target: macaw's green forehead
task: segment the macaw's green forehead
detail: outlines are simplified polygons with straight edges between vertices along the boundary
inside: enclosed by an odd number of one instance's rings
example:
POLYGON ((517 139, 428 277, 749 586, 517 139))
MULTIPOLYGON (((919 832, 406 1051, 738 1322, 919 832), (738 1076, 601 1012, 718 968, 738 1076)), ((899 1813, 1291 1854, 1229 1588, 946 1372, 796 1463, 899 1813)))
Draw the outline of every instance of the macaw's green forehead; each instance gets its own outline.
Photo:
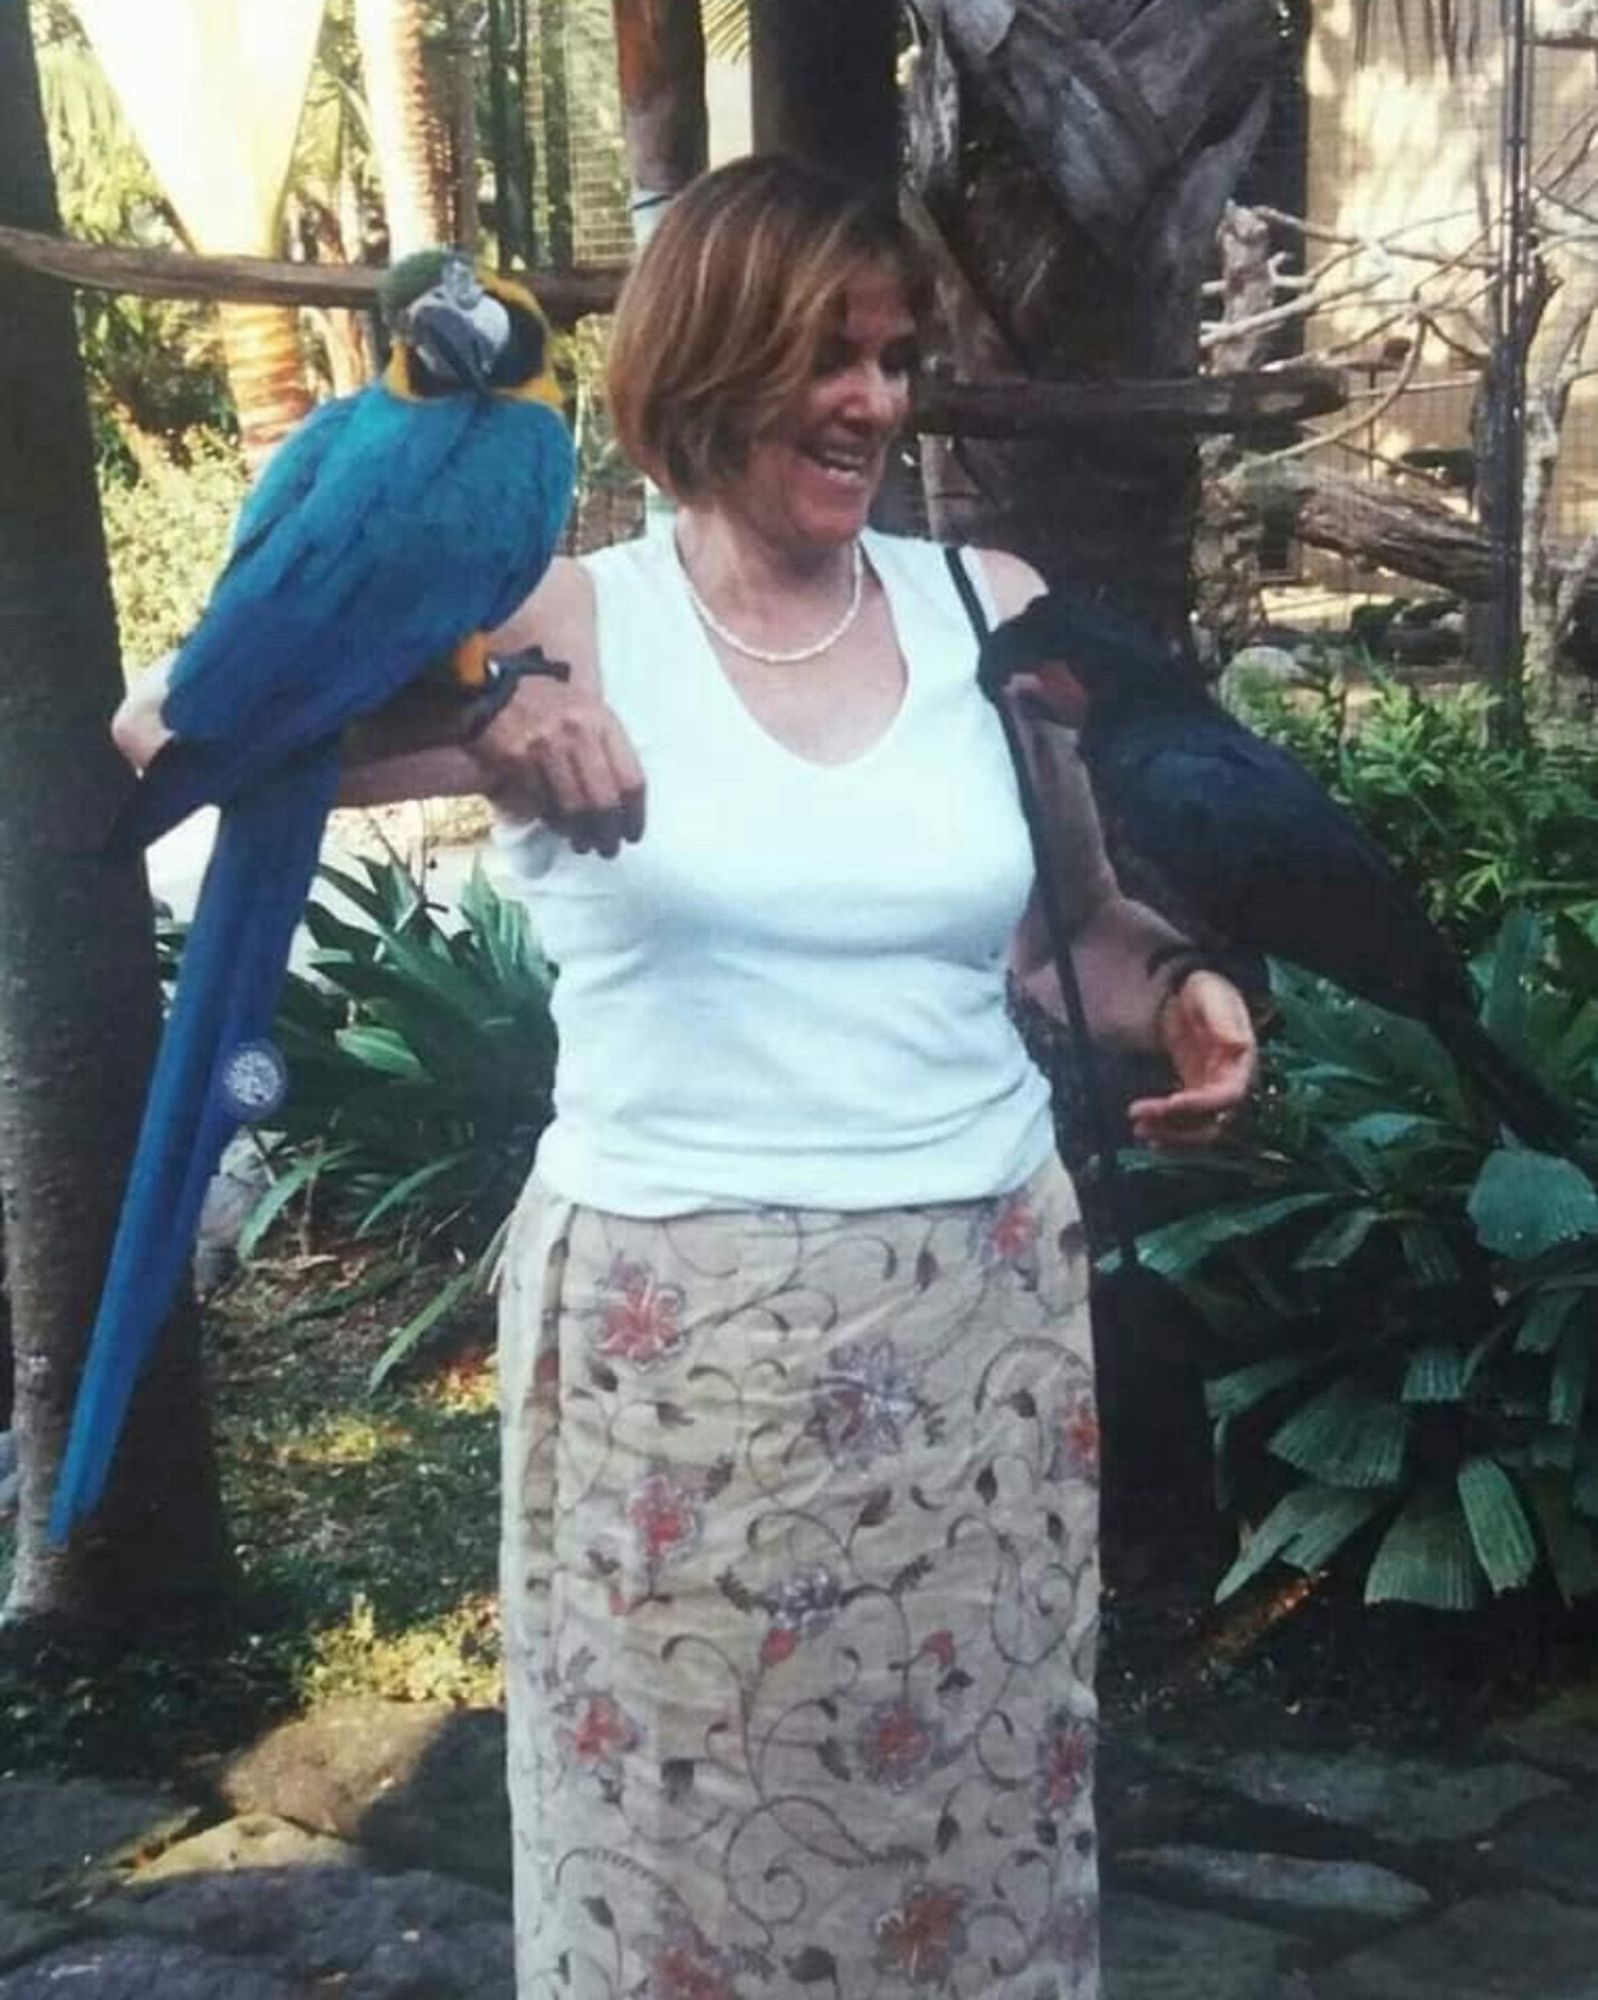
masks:
POLYGON ((446 259, 463 254, 440 248, 413 252, 385 272, 379 288, 379 304, 385 320, 392 324, 402 311, 440 283, 446 259))

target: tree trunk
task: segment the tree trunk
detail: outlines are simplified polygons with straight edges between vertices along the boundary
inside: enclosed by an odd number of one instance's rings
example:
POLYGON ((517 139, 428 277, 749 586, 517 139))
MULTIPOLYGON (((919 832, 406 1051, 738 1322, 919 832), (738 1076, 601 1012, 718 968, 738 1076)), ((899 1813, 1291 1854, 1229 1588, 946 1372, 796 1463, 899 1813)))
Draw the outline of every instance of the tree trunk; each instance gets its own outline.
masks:
POLYGON ((388 226, 391 260, 451 241, 452 207, 448 177, 439 170, 448 147, 440 143, 439 121, 430 90, 425 51, 421 0, 355 0, 354 21, 388 226))
POLYGON ((635 240, 644 243, 672 196, 706 167, 708 156, 708 117, 705 94, 705 47, 699 0, 612 0, 618 59, 618 78, 631 191, 630 204, 635 240))
POLYGON ((218 308, 226 373, 234 401, 246 463, 255 474, 279 442, 309 411, 313 402, 305 381, 298 312, 292 307, 230 304, 218 308))
MULTIPOLYGON (((22 1480, 10 1617, 80 1622, 125 1621, 220 1582, 225 1546, 192 1315, 179 1315, 137 1397, 109 1495, 95 1522, 63 1551, 46 1545, 44 1522, 138 1118, 158 1008, 149 896, 141 861, 105 857, 102 836, 129 782, 106 733, 120 680, 81 369, 69 294, 48 280, 14 272, 0 328, 0 704, 0 1182, 16 1371, 16 1430, 22 1480)), ((58 227, 25 0, 0 0, 0 204, 6 220, 44 231, 58 227)))
POLYGON ((866 182, 891 186, 897 176, 899 120, 895 66, 898 14, 896 0, 750 0, 751 65, 754 142, 757 150, 787 152, 866 182))
MULTIPOLYGON (((944 246, 956 360, 963 374, 1015 370, 1066 380, 1178 376, 1197 372, 1201 287, 1222 210, 1265 122, 1277 28, 1269 0, 1218 0, 1202 9, 1174 0, 925 0, 927 31, 912 85, 910 146, 914 184, 944 246)), ((1188 559, 1197 500, 1197 460, 1190 440, 1157 429, 1069 442, 955 447, 962 497, 956 506, 946 475, 930 496, 939 528, 1014 549, 1050 578, 1114 600, 1173 635, 1185 633, 1189 607, 1188 559)))

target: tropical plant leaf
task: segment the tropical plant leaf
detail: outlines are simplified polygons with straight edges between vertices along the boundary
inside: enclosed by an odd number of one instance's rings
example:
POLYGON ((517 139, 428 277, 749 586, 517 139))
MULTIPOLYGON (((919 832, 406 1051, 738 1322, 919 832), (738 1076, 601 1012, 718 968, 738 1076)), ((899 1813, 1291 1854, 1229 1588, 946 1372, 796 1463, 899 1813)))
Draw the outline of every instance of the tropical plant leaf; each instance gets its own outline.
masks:
POLYGON ((1324 1389, 1280 1424, 1268 1440, 1271 1453, 1312 1478, 1334 1485, 1366 1489, 1397 1484, 1402 1473, 1411 1420, 1409 1410, 1395 1399, 1378 1394, 1353 1377, 1346 1377, 1324 1389))
POLYGON ((750 44, 748 0, 701 0, 701 12, 706 51, 709 55, 735 60, 747 58, 750 44))
POLYGON ((1523 1051, 1526 1014, 1526 978, 1541 949, 1542 927, 1533 913, 1524 909, 1512 911, 1501 924, 1492 958, 1486 997, 1482 1012, 1482 1023, 1496 1038, 1517 1052, 1523 1051))
POLYGON ((1325 1364, 1326 1354, 1291 1352, 1272 1356, 1206 1381, 1204 1391, 1207 1414, 1214 1420, 1229 1420, 1245 1414, 1282 1386, 1325 1364))
POLYGON ((1598 1542, 1591 1527, 1574 1513, 1570 1483, 1561 1477, 1535 1473, 1528 1476, 1525 1484, 1554 1582, 1567 1605, 1598 1590, 1598 1542))
POLYGON ((429 1162, 393 1183, 356 1223, 355 1233, 358 1237, 368 1234, 387 1216, 400 1209, 445 1176, 457 1172, 471 1160, 469 1149, 461 1149, 429 1162))
POLYGON ((1515 1343, 1516 1352, 1544 1354, 1555 1347, 1571 1313, 1582 1295, 1575 1287, 1550 1285, 1534 1294, 1520 1323, 1515 1343))
POLYGON ((391 1028, 357 1025, 340 1030, 336 1037, 337 1046, 346 1055, 370 1069, 379 1071, 388 1076, 410 1080, 423 1078, 425 1070, 412 1045, 403 1034, 391 1028))
POLYGON ((1441 1341, 1426 1343, 1410 1356, 1400 1394, 1403 1401, 1412 1404, 1446 1404, 1460 1402, 1466 1390, 1465 1358, 1454 1343, 1441 1341))
POLYGON ((475 1263, 466 1269, 455 1273, 442 1284, 429 1301, 392 1336, 370 1372, 367 1386, 374 1392, 379 1389, 396 1367, 402 1363, 426 1334, 480 1282, 480 1267, 475 1263))
POLYGON ((1467 1208, 1482 1245, 1489 1250, 1521 1261, 1537 1256, 1551 1249, 1598 1234, 1598 1190, 1574 1162, 1544 1153, 1504 1146, 1488 1154, 1469 1196, 1467 1208))
POLYGON ((1363 1146, 1380 1149, 1421 1138, 1435 1138, 1447 1130, 1438 1118, 1412 1112, 1379 1111, 1367 1113, 1351 1121, 1345 1129, 1346 1136, 1363 1146))
POLYGON ((1364 1245, 1372 1229, 1381 1219, 1380 1212, 1373 1207, 1361 1205, 1330 1221, 1311 1241, 1295 1260, 1295 1267, 1302 1271, 1326 1270, 1336 1268, 1350 1261, 1364 1245))
MULTIPOLYGON (((1138 1238, 1139 1258, 1147 1269, 1175 1279, 1204 1262, 1218 1247, 1242 1238, 1257 1236, 1276 1227, 1293 1216, 1332 1205, 1337 1198, 1323 1191, 1290 1195, 1213 1210, 1147 1232, 1138 1238)), ((1107 1271, 1118 1267, 1118 1253, 1111 1252, 1102 1262, 1107 1271)))
POLYGON ((1552 1425, 1572 1428, 1580 1423, 1586 1405, 1592 1365, 1593 1331, 1591 1325, 1581 1325, 1567 1331, 1557 1350, 1549 1381, 1548 1419, 1552 1425))
POLYGON ((1501 1461, 1519 1471, 1557 1471, 1568 1475, 1574 1472, 1580 1440, 1576 1427, 1547 1422, 1536 1426, 1520 1447, 1507 1445, 1500 1448, 1501 1461))
POLYGON ((1456 1283, 1461 1275, 1458 1260, 1443 1231, 1429 1222, 1406 1222, 1399 1225, 1399 1238, 1406 1262, 1417 1284, 1422 1287, 1448 1287, 1456 1283))
POLYGON ((1476 1554, 1496 1594, 1525 1584, 1534 1573, 1538 1547, 1512 1479, 1494 1459, 1478 1455, 1461 1466, 1456 1482, 1462 1508, 1476 1554))
POLYGON ((1389 1502, 1389 1495, 1310 1483, 1296 1487, 1286 1494, 1249 1536, 1243 1550, 1216 1587, 1216 1601, 1224 1601, 1277 1558, 1308 1572, 1324 1567, 1341 1547, 1389 1502))
POLYGON ((1430 1488, 1418 1493, 1397 1515, 1378 1546, 1366 1576, 1364 1596, 1367 1604, 1389 1601, 1407 1602, 1447 1611, 1469 1611, 1482 1600, 1481 1577, 1472 1539, 1455 1490, 1430 1488))
POLYGON ((240 1232, 236 1252, 241 1262, 248 1261, 276 1219, 294 1198, 311 1187, 323 1172, 337 1167, 351 1150, 342 1146, 318 1146, 300 1156, 275 1179, 252 1209, 240 1232))

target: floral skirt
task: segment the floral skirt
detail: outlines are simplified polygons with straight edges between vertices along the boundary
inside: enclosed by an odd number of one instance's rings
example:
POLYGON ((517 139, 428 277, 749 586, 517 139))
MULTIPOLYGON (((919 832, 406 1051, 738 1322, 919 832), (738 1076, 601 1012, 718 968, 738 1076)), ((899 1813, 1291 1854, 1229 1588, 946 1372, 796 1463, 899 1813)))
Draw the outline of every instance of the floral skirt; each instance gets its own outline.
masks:
POLYGON ((571 1205, 534 1182, 516 1213, 500 1284, 505 1486, 503 1548, 519 1995, 562 2000, 857 2000, 929 1989, 971 2000, 1097 2000, 1096 1871, 1092 1806, 1097 1612, 1097 1448, 1082 1228, 1070 1179, 1052 1162, 1024 1188, 997 1200, 858 1213, 770 1208, 645 1222, 571 1205))

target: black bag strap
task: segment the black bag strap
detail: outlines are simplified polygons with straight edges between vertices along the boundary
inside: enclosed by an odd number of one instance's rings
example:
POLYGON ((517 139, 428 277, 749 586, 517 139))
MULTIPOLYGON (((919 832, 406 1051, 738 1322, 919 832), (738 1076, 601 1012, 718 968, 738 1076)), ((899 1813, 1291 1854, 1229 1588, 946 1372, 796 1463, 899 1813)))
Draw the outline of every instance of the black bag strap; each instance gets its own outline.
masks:
MULTIPOLYGON (((1069 943, 1070 934, 1061 903, 1059 881, 1049 853, 1048 832, 1028 756, 1009 702, 983 678, 981 682, 998 715, 1014 771, 1033 855, 1044 920, 1080 1068, 1094 1147, 1097 1151, 1111 1227, 1125 1270, 1140 1269, 1135 1234, 1131 1227, 1119 1159, 1118 1129, 1089 1027, 1069 943)), ((961 548, 945 545, 944 555, 951 577, 981 647, 989 636, 990 624, 961 548)))

